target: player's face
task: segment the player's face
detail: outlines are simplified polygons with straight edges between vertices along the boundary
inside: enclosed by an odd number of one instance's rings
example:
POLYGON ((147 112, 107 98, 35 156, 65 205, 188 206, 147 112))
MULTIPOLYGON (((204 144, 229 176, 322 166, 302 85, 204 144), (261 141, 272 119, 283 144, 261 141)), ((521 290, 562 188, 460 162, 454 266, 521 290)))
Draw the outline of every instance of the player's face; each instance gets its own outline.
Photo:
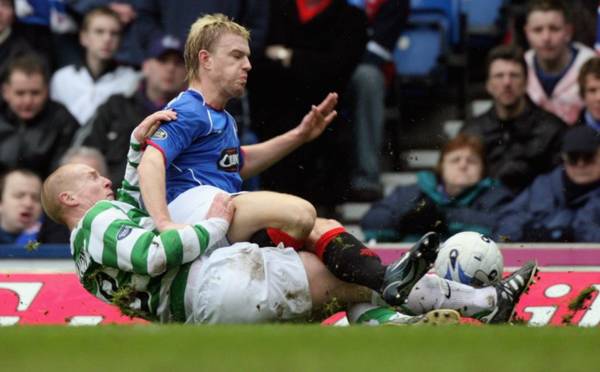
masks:
POLYGON ((48 92, 47 85, 42 75, 38 73, 28 74, 18 70, 15 70, 3 86, 3 97, 12 111, 22 120, 31 120, 43 109, 48 97, 48 92))
POLYGON ((158 58, 153 58, 145 61, 143 67, 144 74, 148 88, 156 92, 162 96, 172 96, 183 89, 185 81, 185 67, 183 58, 178 54, 172 52, 158 58))
POLYGON ((496 105, 500 105, 506 107, 511 107, 517 105, 525 97, 526 87, 526 76, 522 66, 514 61, 498 59, 490 63, 488 78, 486 84, 486 88, 488 92, 493 98, 496 105))
POLYGON ((565 170, 569 178, 575 183, 580 185, 595 182, 600 180, 600 149, 595 153, 577 153, 563 154, 563 159, 565 166, 565 170))
POLYGON ((250 51, 248 41, 241 36, 231 33, 226 33, 219 38, 211 54, 212 64, 211 76, 213 81, 221 88, 221 94, 228 98, 240 97, 244 94, 249 72, 252 68, 249 59, 250 51))
POLYGON ((10 0, 0 0, 0 32, 5 30, 12 25, 14 17, 14 10, 10 0))
POLYGON ((80 202, 80 204, 89 208, 93 206, 97 202, 101 200, 114 200, 114 194, 112 190, 112 182, 107 178, 102 176, 92 167, 82 164, 74 164, 74 173, 77 177, 76 183, 74 186, 74 192, 73 196, 80 202))
POLYGON ((447 188, 455 189, 460 188, 464 189, 473 185, 480 181, 481 177, 482 177, 483 165, 482 159, 478 156, 469 148, 465 147, 466 148, 460 148, 449 152, 444 155, 441 166, 442 174, 442 179, 447 188))
POLYGON ((561 12, 555 11, 532 11, 528 17, 525 27, 525 31, 529 44, 535 51, 537 58, 543 61, 557 61, 566 52, 572 36, 572 26, 567 24, 561 12))
POLYGON ((19 172, 13 172, 8 175, 5 181, 5 186, 0 203, 1 225, 4 230, 13 233, 19 233, 34 225, 39 219, 42 211, 40 199, 41 187, 41 183, 40 179, 34 176, 23 174, 19 172))
POLYGON ((112 59, 119 45, 121 28, 119 21, 111 16, 101 15, 97 15, 90 20, 87 30, 82 31, 80 35, 80 41, 82 45, 86 50, 86 54, 92 58, 102 61, 106 61, 112 59))
POLYGON ((583 94, 584 101, 586 109, 592 116, 595 120, 600 120, 600 78, 591 74, 586 76, 585 81, 585 88, 583 94))

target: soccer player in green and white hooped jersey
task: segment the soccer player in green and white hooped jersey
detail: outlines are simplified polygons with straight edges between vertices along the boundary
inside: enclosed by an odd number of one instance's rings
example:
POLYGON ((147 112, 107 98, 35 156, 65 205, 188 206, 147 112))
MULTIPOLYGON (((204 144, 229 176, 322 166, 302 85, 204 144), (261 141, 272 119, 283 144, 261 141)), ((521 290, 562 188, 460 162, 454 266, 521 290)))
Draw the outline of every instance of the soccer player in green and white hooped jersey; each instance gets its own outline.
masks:
MULTIPOLYGON (((84 287, 98 298, 119 305, 124 313, 142 317, 149 320, 172 321, 186 321, 183 302, 188 270, 191 262, 197 258, 212 244, 222 239, 228 228, 233 211, 229 197, 221 196, 214 204, 212 216, 194 225, 183 225, 177 230, 169 230, 159 234, 154 229, 154 223, 140 207, 140 198, 136 168, 142 153, 139 141, 132 135, 125 178, 115 201, 112 193, 110 181, 102 177, 93 169, 81 164, 72 164, 60 168, 61 172, 55 173, 48 178, 62 184, 75 180, 76 185, 69 185, 58 197, 70 202, 77 198, 86 197, 91 198, 76 209, 86 211, 75 225, 73 220, 59 212, 64 209, 54 204, 50 194, 54 191, 45 187, 43 192, 44 206, 50 213, 59 211, 50 216, 66 224, 71 228, 71 248, 77 272, 84 287)), ((159 113, 158 117, 168 121, 173 113, 159 113)))

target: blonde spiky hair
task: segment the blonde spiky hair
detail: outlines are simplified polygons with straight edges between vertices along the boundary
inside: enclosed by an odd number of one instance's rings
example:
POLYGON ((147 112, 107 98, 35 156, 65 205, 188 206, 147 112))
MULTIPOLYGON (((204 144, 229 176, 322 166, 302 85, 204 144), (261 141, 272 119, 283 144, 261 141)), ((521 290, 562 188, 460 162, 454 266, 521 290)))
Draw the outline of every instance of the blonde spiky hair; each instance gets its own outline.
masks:
POLYGON ((222 35, 228 33, 232 33, 240 36, 248 40, 250 39, 250 32, 245 28, 223 14, 218 13, 205 15, 201 17, 192 24, 187 39, 184 52, 185 65, 187 73, 186 78, 189 82, 198 77, 199 67, 198 55, 201 50, 206 50, 211 52, 215 44, 222 35))

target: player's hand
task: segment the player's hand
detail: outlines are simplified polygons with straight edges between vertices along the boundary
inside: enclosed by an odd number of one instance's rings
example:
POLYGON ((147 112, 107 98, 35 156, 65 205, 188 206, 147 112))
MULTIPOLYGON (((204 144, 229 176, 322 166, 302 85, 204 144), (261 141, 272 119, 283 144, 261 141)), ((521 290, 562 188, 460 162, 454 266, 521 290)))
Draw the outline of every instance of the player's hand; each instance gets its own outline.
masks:
POLYGON ((304 142, 310 142, 322 134, 322 133, 337 115, 337 111, 334 109, 338 101, 338 94, 334 92, 335 93, 329 93, 325 99, 317 106, 312 106, 310 111, 304 117, 299 125, 294 129, 304 142))
POLYGON ((146 139, 153 135, 154 133, 163 122, 174 120, 177 118, 176 112, 172 110, 162 110, 154 113, 146 117, 134 130, 133 134, 135 138, 140 144, 144 143, 146 139))
POLYGON ((221 192, 216 194, 210 207, 207 213, 206 218, 212 218, 214 217, 223 219, 230 223, 233 217, 235 209, 232 197, 225 193, 221 192))

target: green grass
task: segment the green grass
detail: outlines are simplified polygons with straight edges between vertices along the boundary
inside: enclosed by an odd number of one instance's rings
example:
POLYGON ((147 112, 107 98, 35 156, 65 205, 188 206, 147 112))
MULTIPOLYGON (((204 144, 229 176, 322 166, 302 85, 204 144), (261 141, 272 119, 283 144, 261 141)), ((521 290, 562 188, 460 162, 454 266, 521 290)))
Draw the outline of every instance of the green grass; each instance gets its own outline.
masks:
POLYGON ((162 372, 189 371, 405 371, 409 372, 450 371, 529 371, 600 371, 600 329, 582 329, 573 327, 551 328, 529 328, 521 326, 381 327, 354 327, 338 328, 313 325, 191 326, 152 326, 44 327, 29 327, 21 326, 0 328, 0 371, 158 371, 162 372))

